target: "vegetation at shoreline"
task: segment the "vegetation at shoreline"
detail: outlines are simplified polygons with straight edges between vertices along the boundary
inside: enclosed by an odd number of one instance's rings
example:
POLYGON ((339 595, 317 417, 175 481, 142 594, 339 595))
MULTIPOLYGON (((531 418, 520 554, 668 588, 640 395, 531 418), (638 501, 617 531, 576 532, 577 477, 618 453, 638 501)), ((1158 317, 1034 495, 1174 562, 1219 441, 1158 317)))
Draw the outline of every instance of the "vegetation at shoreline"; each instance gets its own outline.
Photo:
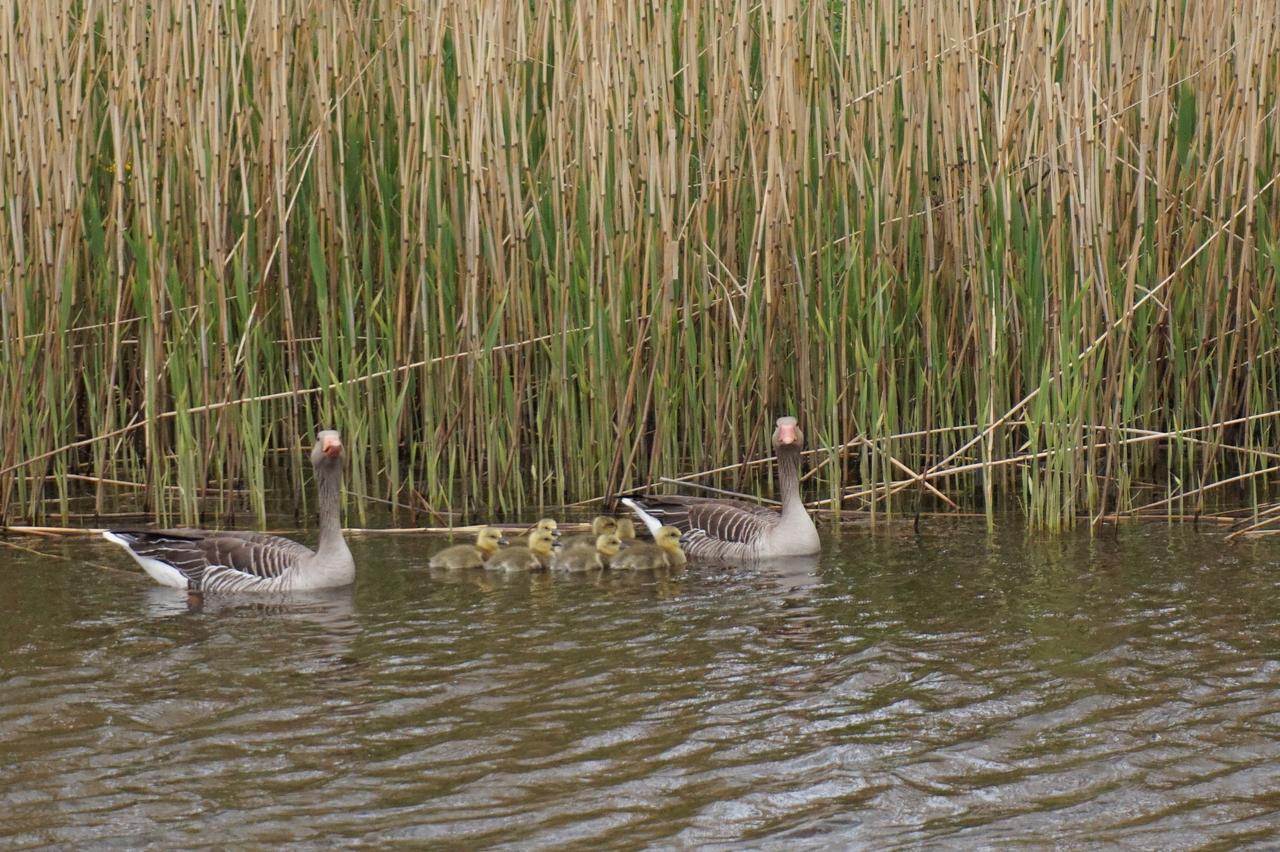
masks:
POLYGON ((808 497, 847 511, 1019 507, 1035 525, 1054 527, 1119 513, 1194 515, 1221 501, 1258 508, 1279 468, 1280 248, 1280 23, 1273 0, 1149 3, 1085 0, 892 0, 644 3, 441 0, 429 3, 110 3, 84 0, 0 8, 0 522, 62 520, 128 506, 170 523, 266 508, 272 469, 288 473, 280 493, 304 493, 305 445, 319 426, 340 428, 354 460, 348 478, 358 516, 375 500, 419 510, 527 513, 716 468, 699 482, 771 493, 764 457, 776 415, 797 413, 810 445, 808 497))

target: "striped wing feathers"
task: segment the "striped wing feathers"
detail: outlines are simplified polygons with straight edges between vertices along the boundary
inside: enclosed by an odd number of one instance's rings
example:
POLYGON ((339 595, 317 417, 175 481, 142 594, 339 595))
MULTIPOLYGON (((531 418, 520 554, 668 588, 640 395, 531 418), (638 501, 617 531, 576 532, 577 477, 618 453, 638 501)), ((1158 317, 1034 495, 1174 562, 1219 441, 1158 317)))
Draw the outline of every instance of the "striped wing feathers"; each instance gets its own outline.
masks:
POLYGON ((127 542, 131 550, 138 556, 157 560, 173 567, 189 580, 190 588, 208 590, 224 589, 231 590, 264 585, 283 576, 289 570, 312 552, 300 544, 279 537, 255 533, 209 532, 194 530, 168 530, 164 531, 118 531, 114 534, 127 542))
POLYGON ((281 537, 256 533, 210 533, 204 538, 206 550, 218 558, 210 560, 211 564, 218 564, 237 571, 263 578, 274 578, 280 576, 303 559, 313 555, 307 547, 281 537))
POLYGON ((780 515, 771 509, 743 501, 689 497, 671 495, 644 497, 636 501, 645 511, 665 524, 677 527, 682 533, 681 543, 686 552, 694 555, 717 556, 746 552, 755 546, 762 535, 778 523, 780 515))

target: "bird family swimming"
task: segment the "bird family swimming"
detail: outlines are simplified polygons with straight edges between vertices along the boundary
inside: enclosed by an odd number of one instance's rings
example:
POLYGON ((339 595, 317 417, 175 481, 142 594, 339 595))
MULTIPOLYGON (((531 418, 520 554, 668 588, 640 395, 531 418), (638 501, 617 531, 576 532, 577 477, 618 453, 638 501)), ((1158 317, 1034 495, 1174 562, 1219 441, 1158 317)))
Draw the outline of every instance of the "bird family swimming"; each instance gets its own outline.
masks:
MULTIPOLYGON (((449 546, 429 558, 430 567, 456 569, 488 567, 508 571, 534 571, 547 568, 563 571, 584 571, 608 567, 631 570, 682 566, 692 558, 766 558, 817 553, 821 544, 816 529, 799 495, 799 467, 803 436, 795 417, 779 417, 773 435, 782 512, 740 500, 657 495, 622 498, 654 535, 654 543, 636 542, 632 519, 598 516, 592 519, 590 532, 566 537, 557 549, 558 522, 545 517, 509 548, 501 530, 490 526, 480 527, 473 543, 449 546)), ((320 430, 310 456, 318 490, 319 542, 315 550, 285 538, 261 533, 191 529, 145 530, 115 529, 102 532, 106 539, 124 548, 146 573, 161 584, 196 592, 273 592, 346 586, 354 581, 354 563, 342 533, 340 503, 345 450, 338 430, 320 430)))

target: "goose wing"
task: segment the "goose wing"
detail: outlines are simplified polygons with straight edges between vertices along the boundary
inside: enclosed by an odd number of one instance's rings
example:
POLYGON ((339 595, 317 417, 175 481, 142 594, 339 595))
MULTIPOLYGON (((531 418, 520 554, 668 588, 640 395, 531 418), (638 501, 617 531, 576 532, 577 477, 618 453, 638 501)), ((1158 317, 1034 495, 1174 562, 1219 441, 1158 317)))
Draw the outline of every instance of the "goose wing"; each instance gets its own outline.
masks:
POLYGON ((702 540, 748 545, 754 544, 762 534, 778 523, 780 515, 771 509, 743 501, 667 495, 632 498, 638 508, 662 524, 678 527, 682 532, 681 544, 692 552, 702 540))
POLYGON ((284 538, 256 533, 212 532, 196 530, 165 530, 161 531, 110 531, 106 537, 123 546, 157 579, 170 585, 180 585, 183 578, 189 589, 204 589, 242 587, 276 579, 312 553, 308 548, 284 538), (159 577, 154 571, 161 569, 153 563, 170 568, 180 576, 159 577))

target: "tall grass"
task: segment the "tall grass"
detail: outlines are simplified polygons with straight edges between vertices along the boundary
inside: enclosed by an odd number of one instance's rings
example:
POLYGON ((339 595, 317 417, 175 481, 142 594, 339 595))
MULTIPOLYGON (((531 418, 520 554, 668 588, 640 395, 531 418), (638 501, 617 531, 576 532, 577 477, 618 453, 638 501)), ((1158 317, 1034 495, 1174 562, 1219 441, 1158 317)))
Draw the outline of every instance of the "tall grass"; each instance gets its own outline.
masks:
MULTIPOLYGON (((1017 506, 1046 527, 1127 511, 1200 512, 1219 494, 1251 506, 1265 496, 1276 443, 1280 194, 1276 193, 1280 44, 1274 0, 1149 3, 1132 0, 894 0, 622 3, 437 0, 428 3, 108 2, 4 3, 0 23, 0 520, 62 518, 129 505, 167 521, 266 509, 273 466, 289 474, 279 493, 304 485, 303 435, 334 424, 354 451, 352 491, 415 509, 522 512, 761 456, 777 414, 799 413, 815 452, 811 495, 843 509, 1017 506)), ((768 466, 733 467, 715 479, 754 488, 768 466)))

